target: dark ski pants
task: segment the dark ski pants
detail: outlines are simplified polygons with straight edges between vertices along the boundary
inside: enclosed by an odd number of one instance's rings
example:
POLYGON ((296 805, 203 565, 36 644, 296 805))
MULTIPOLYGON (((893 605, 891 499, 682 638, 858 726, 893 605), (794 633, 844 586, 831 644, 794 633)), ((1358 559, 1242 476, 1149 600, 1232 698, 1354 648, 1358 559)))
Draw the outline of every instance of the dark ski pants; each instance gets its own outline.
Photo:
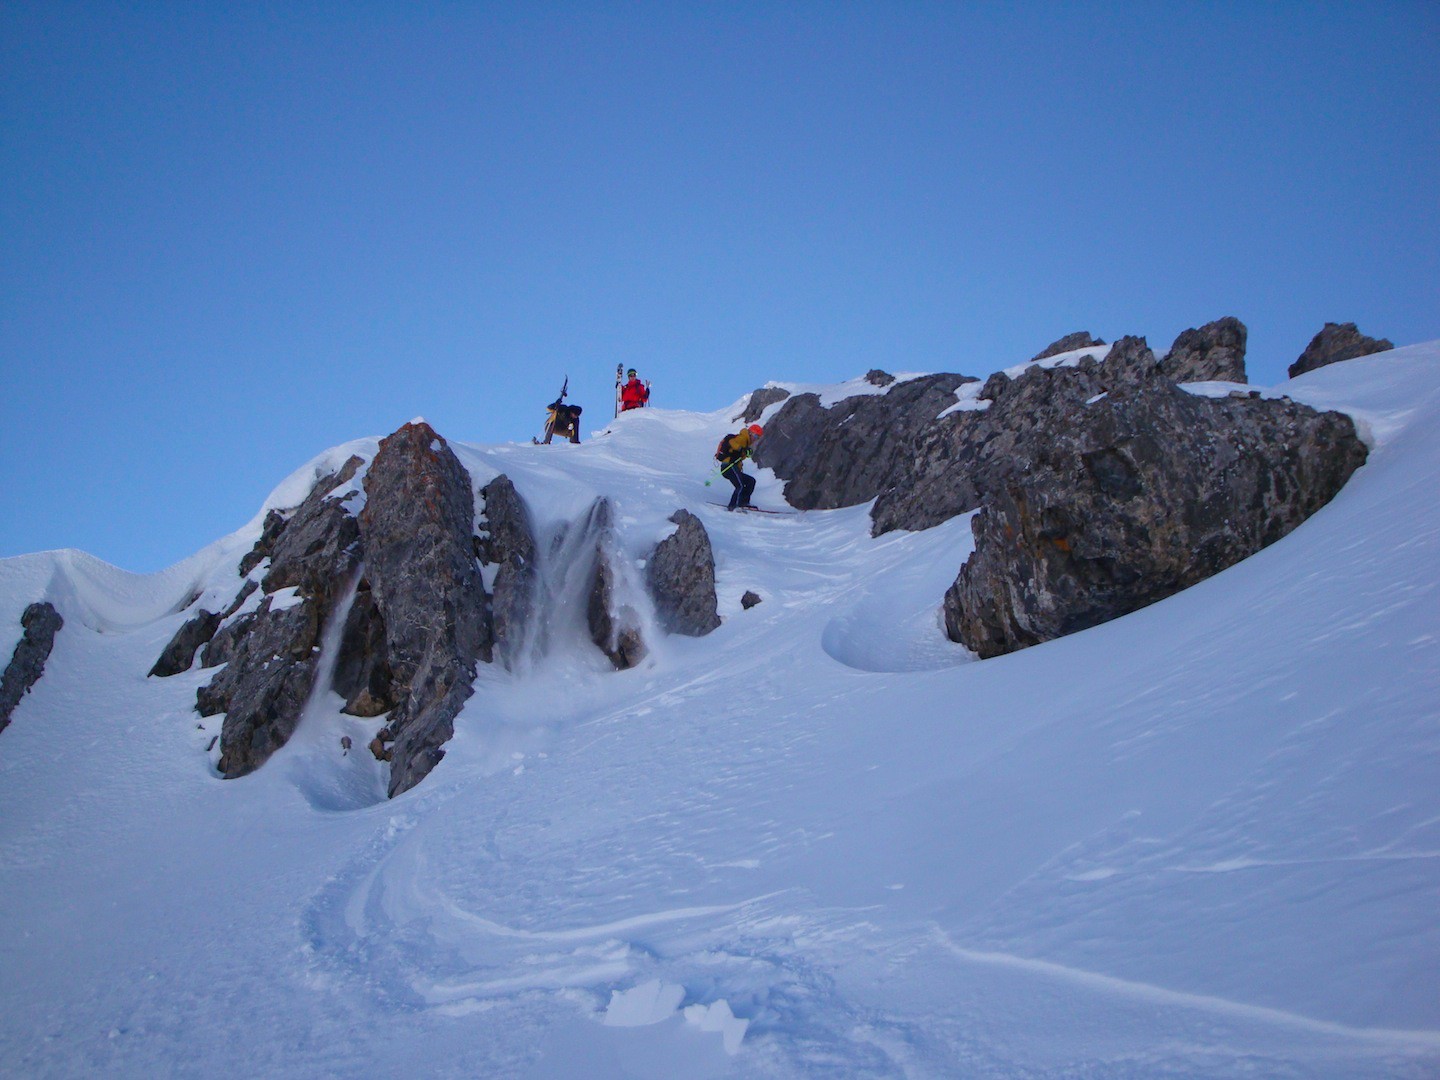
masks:
POLYGON ((753 493, 756 483, 754 478, 744 473, 736 466, 728 469, 722 470, 722 474, 734 485, 735 490, 730 499, 728 509, 733 510, 738 506, 749 506, 751 494, 753 493))

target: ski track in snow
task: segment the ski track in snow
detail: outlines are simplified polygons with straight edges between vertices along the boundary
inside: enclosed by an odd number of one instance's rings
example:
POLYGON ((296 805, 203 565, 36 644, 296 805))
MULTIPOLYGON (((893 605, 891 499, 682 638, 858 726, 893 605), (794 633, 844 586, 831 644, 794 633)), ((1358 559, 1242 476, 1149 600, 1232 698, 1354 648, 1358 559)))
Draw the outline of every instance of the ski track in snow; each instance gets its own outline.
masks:
MULTIPOLYGON (((627 558, 641 560, 682 504, 701 516, 715 544, 723 626, 706 639, 660 640, 640 668, 617 674, 564 641, 522 674, 483 669, 444 761, 415 791, 386 803, 383 770, 364 753, 339 754, 340 733, 362 748, 376 722, 340 716, 335 695, 318 695, 295 739, 255 776, 231 783, 214 779, 206 746, 220 726, 189 709, 208 672, 144 679, 191 594, 235 588, 232 568, 261 521, 160 575, 136 579, 74 552, 0 561, 0 615, 48 594, 68 619, 47 672, 0 741, 0 866, 12 916, 0 932, 3 1059, 21 1075, 222 1075, 244 1060, 246 1074, 567 1076, 1420 1077, 1440 1073, 1437 766, 1440 762, 1440 519, 1431 490, 1440 466, 1440 345, 1320 370, 1283 388, 1301 401, 1358 409, 1377 443, 1371 461, 1332 504, 1285 541, 1183 594, 1096 630, 983 664, 943 639, 936 607, 971 545, 968 516, 923 533, 868 537, 868 507, 776 517, 726 514, 697 476, 732 414, 631 413, 581 447, 456 447, 478 489, 501 471, 512 476, 545 533, 581 516, 597 493, 611 495, 627 558)), ((347 447, 295 473, 267 505, 290 505, 347 447)), ((779 506, 779 483, 762 472, 759 503, 779 506)))

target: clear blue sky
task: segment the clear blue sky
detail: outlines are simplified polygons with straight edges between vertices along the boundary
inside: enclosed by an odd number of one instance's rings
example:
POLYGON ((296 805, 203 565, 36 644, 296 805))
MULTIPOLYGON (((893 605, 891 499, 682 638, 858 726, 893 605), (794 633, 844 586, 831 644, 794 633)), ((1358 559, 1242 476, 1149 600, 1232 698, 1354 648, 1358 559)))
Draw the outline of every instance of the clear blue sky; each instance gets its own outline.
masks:
POLYGON ((73 545, 136 571, 163 567, 244 523, 279 480, 324 448, 426 415, 447 437, 484 443, 528 439, 568 372, 572 395, 598 421, 608 413, 617 361, 654 380, 656 405, 712 411, 766 381, 838 381, 872 368, 983 373, 1024 360, 1061 333, 1144 334, 1162 351, 1180 330, 1232 313, 1249 325, 1251 381, 1272 384, 1327 319, 1405 344, 1440 336, 1440 3, 802 4, 2 3, 0 19, 0 556, 73 545))

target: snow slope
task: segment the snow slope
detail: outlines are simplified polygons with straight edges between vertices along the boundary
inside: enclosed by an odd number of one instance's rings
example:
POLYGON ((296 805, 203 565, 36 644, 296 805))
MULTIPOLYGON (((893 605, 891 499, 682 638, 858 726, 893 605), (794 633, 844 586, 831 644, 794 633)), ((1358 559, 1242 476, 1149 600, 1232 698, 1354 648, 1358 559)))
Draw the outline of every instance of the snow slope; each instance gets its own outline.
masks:
MULTIPOLYGON (((0 561, 0 647, 7 657, 25 604, 48 596, 67 619, 46 673, 0 739, 0 1063, 20 1076, 1148 1077, 1173 1076, 1431 1077, 1440 1074, 1440 507, 1440 342, 1321 369, 1276 390, 1359 418, 1374 452, 1340 497, 1285 540, 1189 591, 1101 628, 983 663, 942 638, 937 602, 971 548, 967 518, 921 533, 869 538, 867 507, 779 516, 726 514, 702 479, 735 408, 706 416, 651 410, 628 414, 582 446, 456 446, 478 487, 505 471, 550 531, 610 494, 629 553, 642 558, 681 504, 701 515, 716 547, 723 626, 707 638, 660 640, 644 665, 623 673, 566 639, 516 674, 484 667, 444 761, 419 788, 387 803, 378 765, 339 748, 342 733, 361 746, 378 723, 340 716, 334 695, 314 702, 293 742, 251 778, 220 782, 210 768, 219 718, 201 721, 189 706, 209 672, 145 679, 193 594, 226 591, 263 518, 162 574, 138 578, 71 551, 0 561), (747 588, 765 601, 742 612, 747 588)), ((283 484, 267 505, 294 505, 317 472, 375 447, 372 439, 333 450, 283 484)), ((774 476, 761 473, 760 505, 783 506, 774 476)))

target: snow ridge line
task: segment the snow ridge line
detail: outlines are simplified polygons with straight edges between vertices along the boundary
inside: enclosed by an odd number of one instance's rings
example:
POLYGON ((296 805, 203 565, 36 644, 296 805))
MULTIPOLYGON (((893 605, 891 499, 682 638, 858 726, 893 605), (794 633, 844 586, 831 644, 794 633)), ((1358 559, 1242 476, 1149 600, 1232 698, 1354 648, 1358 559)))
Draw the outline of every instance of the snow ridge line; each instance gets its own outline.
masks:
POLYGON ((1375 1043, 1385 1043, 1425 1051, 1440 1049, 1440 1030, 1401 1030, 1357 1027, 1319 1019, 1267 1006, 1249 1004, 1215 996, 1171 989, 1042 960, 1000 952, 969 949, 957 944, 945 930, 937 926, 932 929, 941 945, 959 959, 974 964, 1023 971, 1155 1004, 1197 1009, 1264 1023, 1299 1028, 1316 1033, 1375 1043))

